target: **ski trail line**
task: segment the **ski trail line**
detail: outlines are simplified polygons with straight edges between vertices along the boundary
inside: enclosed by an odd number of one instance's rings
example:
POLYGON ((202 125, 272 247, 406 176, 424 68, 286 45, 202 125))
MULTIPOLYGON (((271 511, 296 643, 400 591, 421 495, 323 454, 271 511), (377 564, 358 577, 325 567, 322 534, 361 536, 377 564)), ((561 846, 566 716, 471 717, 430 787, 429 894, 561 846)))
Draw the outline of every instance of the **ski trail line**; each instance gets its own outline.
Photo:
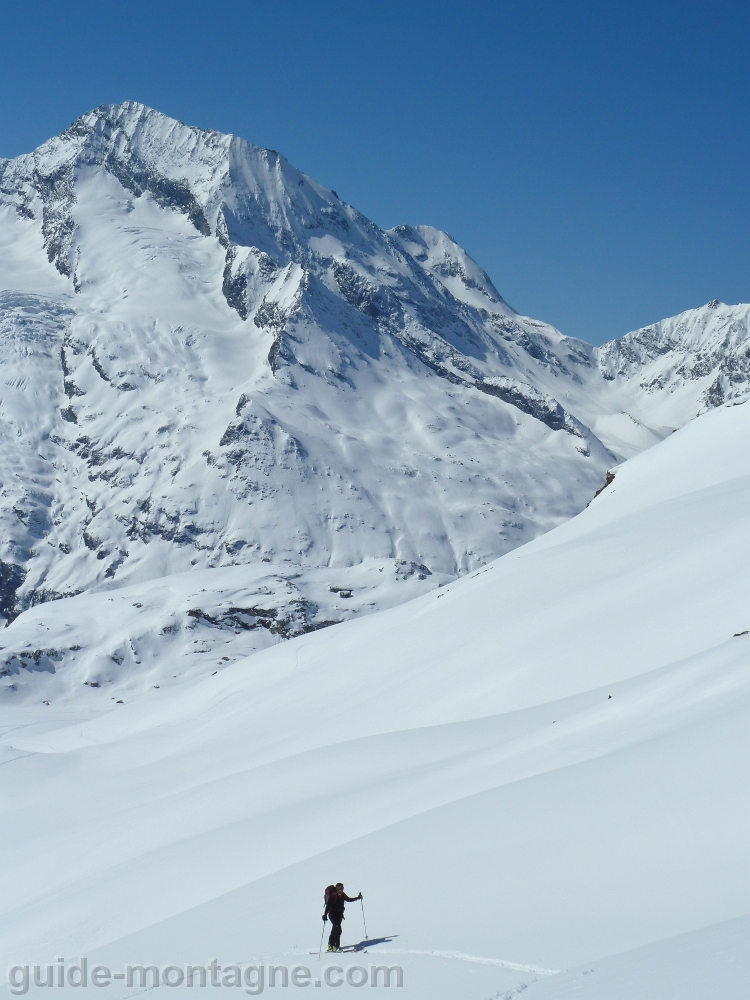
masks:
POLYGON ((561 970, 556 970, 497 959, 470 955, 453 951, 425 950, 407 950, 379 949, 379 953, 398 954, 423 955, 453 959, 480 964, 501 967, 514 971, 527 972, 548 976, 554 976, 559 974, 561 970))

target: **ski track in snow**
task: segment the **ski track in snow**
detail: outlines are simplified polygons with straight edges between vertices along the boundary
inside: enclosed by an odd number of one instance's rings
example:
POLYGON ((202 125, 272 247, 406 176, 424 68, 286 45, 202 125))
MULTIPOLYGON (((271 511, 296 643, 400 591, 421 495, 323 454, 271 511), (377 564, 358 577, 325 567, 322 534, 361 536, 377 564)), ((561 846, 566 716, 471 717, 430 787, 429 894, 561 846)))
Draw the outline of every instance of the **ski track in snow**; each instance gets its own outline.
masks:
POLYGON ((431 956, 492 966, 522 972, 527 972, 545 976, 554 976, 559 974, 560 970, 551 969, 503 960, 470 955, 451 951, 429 950, 397 950, 380 950, 383 954, 398 955, 407 954, 431 956))

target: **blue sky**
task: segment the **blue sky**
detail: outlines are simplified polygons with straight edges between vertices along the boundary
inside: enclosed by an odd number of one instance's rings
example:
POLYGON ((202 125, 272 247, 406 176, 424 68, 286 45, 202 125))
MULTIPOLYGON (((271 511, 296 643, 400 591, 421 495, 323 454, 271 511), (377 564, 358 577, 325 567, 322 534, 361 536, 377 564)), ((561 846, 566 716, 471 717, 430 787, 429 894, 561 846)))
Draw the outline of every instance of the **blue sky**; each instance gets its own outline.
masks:
POLYGON ((403 222, 431 224, 449 231, 489 273, 501 292, 518 311, 552 322, 565 332, 597 343, 714 298, 729 302, 750 300, 750 225, 748 179, 750 160, 750 4, 729 2, 502 2, 254 2, 52 3, 31 1, 2 7, 0 46, 0 157, 28 151, 97 104, 136 99, 192 124, 233 132, 282 154, 386 228, 403 222))

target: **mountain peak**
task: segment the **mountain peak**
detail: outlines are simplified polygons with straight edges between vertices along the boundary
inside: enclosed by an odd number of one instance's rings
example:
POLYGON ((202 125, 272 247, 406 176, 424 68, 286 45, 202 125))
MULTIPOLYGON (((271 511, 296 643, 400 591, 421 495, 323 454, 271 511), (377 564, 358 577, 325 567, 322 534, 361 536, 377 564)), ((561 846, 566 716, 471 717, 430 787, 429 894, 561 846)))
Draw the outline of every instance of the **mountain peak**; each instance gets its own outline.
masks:
POLYGON ((498 292, 487 274, 448 233, 426 225, 413 226, 403 225, 390 231, 404 250, 427 270, 460 301, 479 308, 499 309, 510 314, 515 314, 498 292))
MULTIPOLYGON (((233 136, 187 126, 136 101, 97 107, 33 153, 0 165, 0 273, 0 348, 9 379, 44 397, 31 423, 25 389, 4 400, 10 435, 0 441, 7 468, 30 468, 45 455, 34 488, 0 497, 0 523, 8 528, 0 549, 3 617, 55 595, 153 577, 159 560, 173 571, 243 564, 351 568, 373 559, 365 591, 390 559, 390 578, 418 589, 475 567, 581 508, 596 491, 614 457, 570 410, 574 399, 557 397, 592 367, 586 348, 512 312, 485 273, 449 235, 426 225, 385 231, 278 155, 233 136), (45 347, 29 357, 26 336, 45 347), (528 453, 545 440, 537 459, 528 453)), ((338 598, 300 596, 294 622, 341 615, 338 598)))

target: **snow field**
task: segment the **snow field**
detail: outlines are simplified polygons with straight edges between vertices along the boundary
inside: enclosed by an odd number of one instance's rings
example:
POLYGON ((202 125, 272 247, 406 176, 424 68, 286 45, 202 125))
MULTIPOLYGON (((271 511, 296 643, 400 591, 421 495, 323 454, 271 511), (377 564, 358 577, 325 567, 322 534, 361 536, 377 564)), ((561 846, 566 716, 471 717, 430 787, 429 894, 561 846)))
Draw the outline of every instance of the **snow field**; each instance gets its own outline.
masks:
MULTIPOLYGON (((399 936, 373 949, 406 962, 405 997, 511 996, 525 984, 528 997, 606 996, 623 1000, 664 955, 658 997, 670 1000, 684 978, 679 963, 689 951, 696 983, 718 982, 722 999, 739 997, 733 959, 739 921, 750 911, 748 752, 750 689, 748 618, 748 405, 713 410, 619 470, 615 480, 580 516, 474 574, 405 605, 276 645, 205 679, 191 681, 75 725, 27 725, 4 709, 6 764, 1 770, 6 868, 0 917, 5 964, 79 953, 111 962, 261 961, 318 947, 322 887, 341 878, 350 893, 364 892, 370 936, 399 936), (548 977, 509 966, 578 971, 548 977), (488 966, 442 952, 509 964, 488 966)), ((344 935, 348 944, 361 940, 358 909, 350 903, 344 935)))

